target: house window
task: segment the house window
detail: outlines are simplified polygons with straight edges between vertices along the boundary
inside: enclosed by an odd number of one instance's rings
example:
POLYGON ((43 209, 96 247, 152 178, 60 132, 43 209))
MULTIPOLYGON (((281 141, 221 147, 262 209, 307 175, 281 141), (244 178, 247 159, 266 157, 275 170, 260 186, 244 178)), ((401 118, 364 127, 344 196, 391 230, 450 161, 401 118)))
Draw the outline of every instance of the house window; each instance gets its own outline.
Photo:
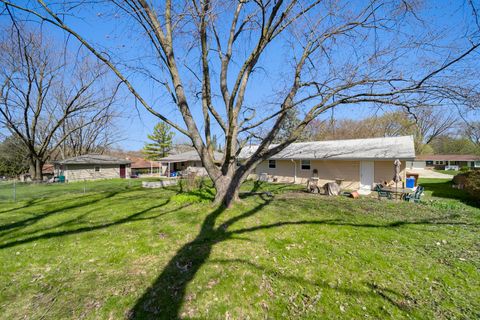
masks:
POLYGON ((435 161, 435 164, 438 165, 443 165, 443 161, 435 161))
POLYGON ((95 172, 100 172, 100 166, 95 166, 94 168, 95 172))
POLYGON ((426 165, 428 166, 432 166, 433 165, 433 161, 426 161, 426 165))
POLYGON ((476 168, 480 168, 480 161, 475 161, 474 164, 475 169, 476 168))
POLYGON ((310 170, 311 168, 310 160, 301 160, 301 169, 304 170, 310 170))
POLYGON ((275 169, 276 167, 276 160, 269 160, 268 167, 271 169, 275 169))

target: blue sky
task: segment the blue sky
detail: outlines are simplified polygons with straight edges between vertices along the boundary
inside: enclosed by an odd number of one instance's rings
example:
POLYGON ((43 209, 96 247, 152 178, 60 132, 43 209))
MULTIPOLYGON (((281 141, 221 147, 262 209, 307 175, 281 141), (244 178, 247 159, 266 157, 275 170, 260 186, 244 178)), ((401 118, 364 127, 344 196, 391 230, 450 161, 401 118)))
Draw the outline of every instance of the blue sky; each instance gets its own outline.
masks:
MULTIPOLYGON (((77 17, 66 17, 67 24, 92 43, 103 45, 116 60, 134 67, 144 67, 150 70, 156 76, 164 78, 162 70, 155 66, 155 60, 151 55, 151 51, 145 37, 138 36, 136 28, 124 17, 122 13, 100 5, 87 8, 82 8, 77 17)), ((256 71, 250 83, 246 98, 246 105, 253 108, 268 102, 274 102, 273 92, 277 91, 288 78, 291 71, 287 57, 289 49, 287 36, 274 43, 260 62, 261 67, 256 71)), ((464 1, 425 1, 420 9, 422 21, 428 27, 424 29, 413 30, 408 26, 404 26, 405 30, 421 33, 431 30, 445 30, 444 44, 457 40, 456 36, 451 37, 446 33, 459 34, 456 30, 461 31, 471 29, 472 20, 464 1)), ((136 108, 135 100, 125 91, 122 95, 122 102, 119 107, 122 115, 117 124, 122 134, 123 139, 119 146, 124 149, 135 150, 142 148, 158 119, 152 115, 140 105, 136 108)), ((155 109, 161 111, 177 122, 182 123, 182 119, 172 105, 170 97, 157 86, 152 85, 152 81, 131 72, 128 68, 123 69, 136 87, 155 109)), ((337 119, 346 118, 362 119, 380 111, 376 108, 368 108, 362 105, 337 107, 334 112, 337 119)), ((67 38, 62 32, 48 25, 43 25, 43 31, 56 38, 59 43, 67 38)), ((184 69, 181 74, 187 86, 190 84, 194 85, 194 76, 184 69)), ((201 113, 198 102, 190 100, 195 117, 201 118, 201 113)), ((184 57, 188 63, 195 62, 196 49, 192 48, 190 53, 184 57)), ((78 42, 69 37, 69 43, 72 50, 78 48, 78 42)), ((188 138, 177 133, 177 142, 188 142, 188 138)), ((414 61, 415 53, 409 53, 403 62, 414 61)), ((9 23, 8 17, 0 17, 3 25, 9 23)), ((338 59, 352 59, 346 52, 344 58, 338 53, 338 59)), ((220 32, 226 32, 227 25, 220 25, 220 32)), ((239 67, 233 61, 232 71, 239 67)), ((216 133, 221 139, 221 132, 216 128, 216 133)), ((247 42, 240 50, 249 47, 247 42)), ((213 87, 218 86, 218 82, 214 80, 213 87)), ((323 118, 331 116, 329 111, 323 118)), ((387 39, 379 38, 380 42, 387 39)), ((178 64, 183 64, 180 58, 178 64)), ((112 82, 116 81, 112 76, 112 82)))

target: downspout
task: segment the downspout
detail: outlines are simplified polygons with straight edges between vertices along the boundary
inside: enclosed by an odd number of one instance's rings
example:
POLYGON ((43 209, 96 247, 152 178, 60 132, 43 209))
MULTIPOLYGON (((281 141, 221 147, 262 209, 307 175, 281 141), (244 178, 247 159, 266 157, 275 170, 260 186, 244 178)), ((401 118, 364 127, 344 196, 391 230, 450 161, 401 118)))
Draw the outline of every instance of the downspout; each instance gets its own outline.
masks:
POLYGON ((296 183, 297 169, 295 160, 291 159, 291 160, 294 165, 294 179, 293 183, 296 183))

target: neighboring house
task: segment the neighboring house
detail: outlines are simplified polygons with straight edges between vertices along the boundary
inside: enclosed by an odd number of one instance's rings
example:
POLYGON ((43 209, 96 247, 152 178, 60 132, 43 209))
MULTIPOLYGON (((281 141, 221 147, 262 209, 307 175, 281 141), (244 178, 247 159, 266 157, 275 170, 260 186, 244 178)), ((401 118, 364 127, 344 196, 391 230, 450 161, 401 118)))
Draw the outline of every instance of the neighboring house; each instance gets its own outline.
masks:
POLYGON ((49 164, 44 164, 42 168, 42 172, 44 181, 48 181, 50 179, 54 177, 54 164, 48 163, 49 164))
POLYGON ((480 169, 480 156, 474 155, 435 155, 420 155, 416 157, 414 161, 410 163, 408 167, 421 169, 430 168, 434 168, 440 170, 458 170, 463 167, 473 168, 480 169))
POLYGON ((165 175, 166 167, 165 165, 162 165, 162 163, 158 161, 152 161, 141 158, 135 158, 133 157, 129 159, 132 161, 130 168, 131 166, 131 171, 132 175, 137 175, 135 176, 144 175, 151 175, 156 174, 165 175))
POLYGON ((55 161, 55 170, 56 176, 65 176, 65 181, 71 181, 100 179, 121 178, 126 178, 131 176, 130 167, 131 161, 125 159, 104 155, 89 154, 63 160, 55 161))
MULTIPOLYGON (((47 181, 54 177, 54 164, 44 164, 42 168, 43 181, 47 181)), ((22 174, 21 175, 20 173, 19 178, 21 182, 31 182, 32 180, 31 175, 27 172, 22 174)))
MULTIPOLYGON (((203 167, 200 157, 195 149, 194 150, 172 155, 159 159, 167 168, 166 172, 170 173, 174 172, 185 171, 189 168, 195 171, 200 175, 206 175, 206 171, 203 167)), ((214 152, 214 157, 215 161, 219 162, 222 158, 223 154, 218 152, 214 152)))
MULTIPOLYGON (((342 188, 352 190, 360 190, 368 193, 371 189, 373 184, 392 180, 394 175, 394 161, 397 159, 401 160, 401 178, 405 181, 405 170, 407 161, 412 161, 415 157, 413 136, 379 138, 323 141, 296 143, 291 144, 278 154, 259 164, 253 173, 253 176, 267 175, 269 180, 278 182, 291 183, 306 183, 314 174, 314 170, 318 172, 319 184, 336 181, 341 181, 342 188)), ((256 150, 258 146, 246 146, 240 154, 240 158, 247 158, 256 150)))

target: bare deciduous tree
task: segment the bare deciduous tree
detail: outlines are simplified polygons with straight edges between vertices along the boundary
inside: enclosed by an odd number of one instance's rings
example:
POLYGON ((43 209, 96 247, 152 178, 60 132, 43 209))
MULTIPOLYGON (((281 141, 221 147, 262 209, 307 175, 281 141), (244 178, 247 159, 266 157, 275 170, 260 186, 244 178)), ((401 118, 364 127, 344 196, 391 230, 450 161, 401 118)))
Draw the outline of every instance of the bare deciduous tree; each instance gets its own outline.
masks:
POLYGON ((102 154, 111 148, 120 140, 120 135, 115 126, 115 120, 118 118, 113 110, 106 108, 103 112, 97 115, 95 120, 85 116, 69 117, 61 127, 59 136, 63 136, 67 134, 67 138, 63 142, 59 152, 62 158, 73 157, 81 155, 93 153, 98 154, 102 154))
POLYGON ((480 147, 480 122, 477 121, 464 124, 463 129, 463 134, 473 143, 478 147, 480 147))
POLYGON ((439 110, 436 112, 430 108, 423 107, 415 113, 415 117, 413 129, 413 133, 415 138, 416 150, 419 151, 422 145, 429 144, 436 138, 446 133, 453 128, 454 128, 457 123, 457 117, 450 113, 439 110))
POLYGON ((327 140, 350 139, 381 137, 407 135, 414 134, 412 129, 414 125, 405 112, 398 111, 396 112, 388 112, 378 116, 373 116, 363 119, 358 120, 350 119, 334 119, 322 120, 316 119, 309 124, 309 130, 310 140, 327 140))
POLYGON ((100 127, 107 124, 112 115, 112 104, 114 103, 115 89, 111 91, 97 87, 96 83, 105 78, 106 70, 102 65, 88 63, 88 59, 80 62, 80 66, 70 65, 68 53, 63 50, 54 49, 55 43, 50 43, 37 32, 29 32, 15 24, 6 33, 6 37, 0 43, 2 54, 0 58, 0 74, 1 84, 0 125, 19 138, 28 152, 29 172, 33 180, 42 180, 42 166, 58 148, 70 138, 74 139, 84 134, 85 130, 101 133, 100 127))
POLYGON ((415 113, 408 113, 403 111, 387 112, 379 116, 374 116, 359 120, 347 119, 343 119, 336 121, 313 121, 309 126, 310 135, 313 140, 325 140, 348 139, 382 137, 405 135, 414 135, 415 149, 417 153, 421 153, 425 145, 429 144, 436 138, 447 133, 456 126, 458 122, 456 116, 452 113, 441 109, 425 108, 415 108, 415 113))
MULTIPOLYGON (((172 98, 169 105, 164 98, 160 107, 150 103, 125 65, 117 46, 106 53, 108 43, 98 43, 70 26, 67 12, 77 17, 82 15, 77 6, 65 1, 58 4, 47 4, 42 0, 24 7, 7 0, 0 0, 9 10, 25 14, 61 28, 79 41, 118 76, 139 103, 156 116, 190 138, 216 188, 216 201, 228 205, 238 197, 239 186, 257 164, 277 153, 296 140, 311 121, 329 109, 342 105, 356 105, 360 107, 370 104, 399 106, 409 110, 419 105, 436 105, 442 103, 441 93, 444 88, 438 80, 446 73, 452 76, 455 65, 473 54, 479 46, 477 33, 468 35, 468 39, 450 38, 448 46, 444 44, 446 31, 423 21, 421 3, 414 1, 370 1, 352 4, 348 1, 214 1, 206 0, 176 1, 167 0, 154 3, 142 0, 110 1, 101 5, 102 11, 111 6, 116 16, 126 19, 138 40, 153 56, 139 67, 137 62, 137 70, 162 88, 172 98), (301 112, 301 118, 293 131, 276 145, 272 145, 289 110, 295 108, 301 112), (220 166, 216 165, 213 156, 212 131, 215 126, 224 136, 223 150, 224 156, 220 166), (237 166, 238 157, 244 144, 254 140, 258 141, 258 148, 237 166), (268 94, 252 102, 250 93, 254 84, 261 85, 268 94), (279 70, 272 68, 271 62, 280 57, 282 61, 279 70), (255 135, 259 128, 269 128, 263 136, 255 135)), ((144 50, 136 50, 142 52, 141 61, 145 60, 144 50)))

